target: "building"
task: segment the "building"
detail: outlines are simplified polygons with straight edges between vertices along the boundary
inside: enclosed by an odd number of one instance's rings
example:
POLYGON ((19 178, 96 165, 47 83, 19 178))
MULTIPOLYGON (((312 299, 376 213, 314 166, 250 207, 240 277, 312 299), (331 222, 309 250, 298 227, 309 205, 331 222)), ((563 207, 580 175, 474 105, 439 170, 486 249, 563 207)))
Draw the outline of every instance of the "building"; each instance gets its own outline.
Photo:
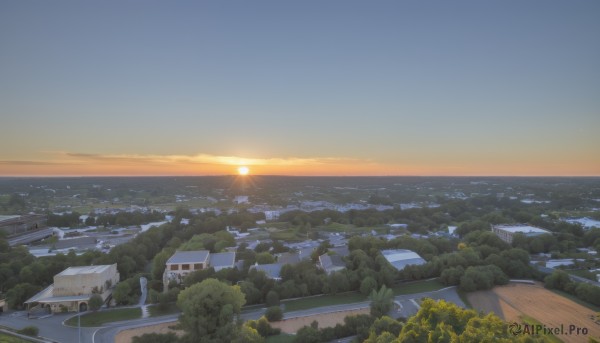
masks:
POLYGON ((499 238, 508 243, 511 244, 516 233, 520 233, 528 237, 531 237, 543 234, 550 234, 550 231, 527 225, 518 224, 514 225, 493 225, 492 230, 499 238))
POLYGON ((39 215, 31 214, 29 215, 0 215, 0 230, 6 232, 9 236, 21 234, 26 232, 46 227, 46 215, 39 215))
POLYGON ((227 268, 235 268, 235 252, 216 253, 212 254, 206 250, 201 250, 199 251, 178 251, 167 260, 163 278, 164 290, 168 290, 168 284, 172 281, 179 283, 189 274, 192 272, 213 267, 215 271, 218 271, 227 268))
POLYGON ((27 308, 30 312, 41 308, 46 309, 51 312, 87 311, 90 297, 94 294, 100 294, 104 302, 107 302, 111 296, 115 285, 119 282, 119 274, 117 270, 117 264, 111 265, 86 266, 78 267, 70 267, 58 274, 54 276, 54 283, 31 298, 26 301, 27 308))
POLYGON ((420 256, 417 253, 410 250, 402 249, 397 249, 395 250, 385 250, 381 251, 382 254, 390 264, 400 271, 404 269, 407 265, 421 265, 427 262, 420 256))
POLYGON ((235 268, 235 262, 236 252, 225 252, 223 253, 218 253, 210 254, 209 261, 209 267, 213 267, 215 271, 219 271, 223 269, 230 268, 235 268))
POLYGON ((183 279, 186 276, 191 272, 208 268, 210 251, 205 250, 199 251, 178 251, 167 260, 165 270, 163 276, 163 283, 166 290, 170 281, 174 281, 180 284, 183 279))
POLYGON ((332 255, 324 254, 319 257, 319 266, 328 274, 338 271, 340 271, 346 268, 346 264, 341 256, 336 254, 332 255))
POLYGON ((293 265, 298 264, 301 260, 298 252, 284 252, 286 253, 281 253, 277 255, 277 261, 278 263, 283 265, 288 264, 293 265))

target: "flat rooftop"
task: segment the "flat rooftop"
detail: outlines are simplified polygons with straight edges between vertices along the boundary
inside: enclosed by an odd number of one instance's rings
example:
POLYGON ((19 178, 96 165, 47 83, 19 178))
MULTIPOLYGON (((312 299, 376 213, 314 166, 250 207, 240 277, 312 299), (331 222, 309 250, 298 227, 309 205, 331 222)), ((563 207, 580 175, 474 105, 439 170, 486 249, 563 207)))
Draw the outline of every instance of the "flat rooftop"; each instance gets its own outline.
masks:
POLYGON ((198 251, 177 251, 174 255, 170 257, 166 263, 169 264, 194 263, 200 263, 207 262, 209 255, 209 251, 205 250, 198 251))
POLYGON ((96 266, 88 266, 74 267, 70 267, 66 269, 57 275, 65 276, 70 275, 77 275, 90 274, 101 273, 105 271, 112 266, 110 265, 98 265, 96 266))
POLYGON ((498 226, 494 226, 495 229, 503 230, 508 232, 515 233, 551 233, 547 230, 527 225, 500 225, 498 226))
POLYGON ((0 222, 6 221, 8 220, 15 219, 21 217, 20 215, 0 215, 0 222))
POLYGON ((410 250, 402 249, 397 249, 393 250, 385 250, 381 251, 382 255, 390 262, 400 261, 402 260, 419 259, 423 259, 415 252, 410 250))

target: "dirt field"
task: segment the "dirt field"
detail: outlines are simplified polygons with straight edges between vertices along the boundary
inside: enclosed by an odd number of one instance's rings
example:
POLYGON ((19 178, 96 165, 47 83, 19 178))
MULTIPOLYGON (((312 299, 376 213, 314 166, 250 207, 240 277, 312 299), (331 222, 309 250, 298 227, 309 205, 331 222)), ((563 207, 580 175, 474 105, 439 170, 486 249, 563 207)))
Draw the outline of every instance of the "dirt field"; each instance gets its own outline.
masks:
POLYGON ((162 334, 163 333, 174 332, 179 335, 183 333, 180 331, 175 331, 168 328, 177 322, 169 322, 171 323, 166 323, 149 326, 134 329, 124 330, 117 334, 115 339, 115 343, 130 343, 133 337, 142 335, 146 333, 158 333, 162 334))
POLYGON ((546 289, 540 284, 532 285, 516 283, 497 287, 490 291, 481 291, 468 294, 468 299, 475 309, 484 313, 493 312, 510 323, 514 322, 523 323, 520 317, 524 314, 536 320, 547 327, 555 328, 564 325, 564 330, 568 331, 569 325, 588 329, 588 335, 555 335, 565 342, 578 342, 587 341, 588 337, 600 338, 600 323, 595 322, 595 312, 568 299, 546 289))
POLYGON ((344 311, 332 313, 320 314, 311 316, 285 320, 271 323, 271 327, 280 328, 282 332, 291 334, 295 333, 304 326, 310 325, 315 319, 319 324, 319 328, 332 327, 339 323, 343 325, 345 316, 360 314, 369 314, 369 307, 364 309, 349 311, 344 311))

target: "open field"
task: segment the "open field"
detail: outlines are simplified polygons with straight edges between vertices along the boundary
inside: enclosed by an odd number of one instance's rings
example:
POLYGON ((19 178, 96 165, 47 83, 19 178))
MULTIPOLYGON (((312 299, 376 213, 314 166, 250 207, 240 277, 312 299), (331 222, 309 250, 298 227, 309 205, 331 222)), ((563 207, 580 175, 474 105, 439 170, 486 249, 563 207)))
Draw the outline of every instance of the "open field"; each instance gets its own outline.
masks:
POLYGON ((317 321, 319 324, 319 328, 330 327, 334 327, 337 323, 343 324, 346 316, 361 314, 369 314, 369 307, 364 309, 345 311, 331 313, 327 313, 289 319, 271 323, 271 327, 280 328, 283 333, 288 333, 290 334, 295 333, 304 326, 310 325, 313 321, 317 321))
POLYGON ((175 325, 177 322, 168 322, 170 323, 165 323, 153 325, 132 329, 124 330, 118 333, 115 338, 115 343, 130 343, 133 337, 142 335, 148 333, 167 334, 165 333, 173 332, 179 336, 184 335, 182 331, 169 329, 169 327, 175 325))
POLYGON ((492 290, 475 292, 468 294, 469 300, 475 309, 484 313, 493 312, 508 322, 529 323, 533 320, 549 328, 559 328, 564 325, 564 332, 555 336, 566 343, 587 341, 588 337, 600 338, 600 322, 596 319, 597 313, 585 307, 546 289, 540 284, 531 285, 523 284, 511 284, 503 286, 496 287, 492 290), (587 328, 588 335, 568 335, 570 325, 581 328, 587 328))

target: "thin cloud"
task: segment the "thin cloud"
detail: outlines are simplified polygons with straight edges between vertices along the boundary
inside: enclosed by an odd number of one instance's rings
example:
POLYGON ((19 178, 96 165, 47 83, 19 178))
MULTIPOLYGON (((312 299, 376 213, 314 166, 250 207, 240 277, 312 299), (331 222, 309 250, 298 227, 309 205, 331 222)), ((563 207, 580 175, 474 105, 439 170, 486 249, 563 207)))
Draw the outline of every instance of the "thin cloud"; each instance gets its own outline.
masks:
POLYGON ((150 155, 128 154, 110 155, 112 154, 98 154, 66 152, 61 155, 68 159, 83 161, 107 162, 133 164, 170 164, 211 165, 238 165, 259 166, 263 165, 268 166, 304 166, 334 164, 359 163, 363 163, 367 161, 354 159, 329 157, 323 158, 298 158, 294 157, 286 158, 248 158, 236 156, 223 156, 206 154, 188 155, 150 155))
POLYGON ((61 162, 43 161, 20 160, 19 160, 0 160, 0 165, 4 165, 25 166, 35 166, 40 165, 38 166, 57 165, 75 165, 76 163, 61 162))

